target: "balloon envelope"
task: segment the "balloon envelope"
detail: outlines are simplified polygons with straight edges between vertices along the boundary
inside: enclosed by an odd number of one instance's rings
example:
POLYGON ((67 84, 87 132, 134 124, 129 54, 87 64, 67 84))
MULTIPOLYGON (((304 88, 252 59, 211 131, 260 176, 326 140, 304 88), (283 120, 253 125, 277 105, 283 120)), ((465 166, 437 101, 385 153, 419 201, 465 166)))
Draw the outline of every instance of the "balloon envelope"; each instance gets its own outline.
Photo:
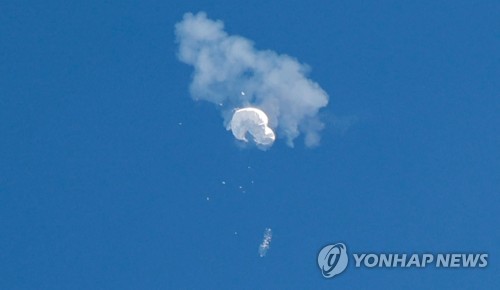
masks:
POLYGON ((262 110, 252 107, 245 108, 239 109, 235 111, 231 120, 230 127, 231 130, 236 139, 246 142, 248 142, 247 133, 253 137, 253 141, 257 144, 264 145, 271 145, 275 140, 275 135, 272 129, 268 125, 268 117, 262 110))

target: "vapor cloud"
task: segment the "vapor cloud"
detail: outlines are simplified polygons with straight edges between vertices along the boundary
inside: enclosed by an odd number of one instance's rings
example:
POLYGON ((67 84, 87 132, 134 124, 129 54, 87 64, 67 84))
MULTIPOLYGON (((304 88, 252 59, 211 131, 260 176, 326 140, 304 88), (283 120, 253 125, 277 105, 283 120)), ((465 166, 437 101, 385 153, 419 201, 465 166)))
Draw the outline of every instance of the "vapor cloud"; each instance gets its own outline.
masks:
POLYGON ((235 111, 242 108, 257 108, 263 111, 269 119, 269 126, 276 134, 278 138, 284 138, 289 146, 293 146, 293 140, 301 134, 305 134, 305 144, 310 147, 319 144, 319 131, 324 127, 317 115, 319 110, 328 104, 328 95, 319 85, 306 77, 308 68, 290 56, 278 54, 269 50, 260 51, 255 49, 251 41, 243 37, 225 33, 223 22, 208 19, 205 13, 201 12, 196 14, 189 13, 185 14, 182 21, 176 24, 175 28, 179 51, 178 56, 181 61, 194 67, 193 79, 190 88, 190 93, 195 100, 206 100, 216 104, 221 108, 225 127, 231 129, 230 123, 235 111))

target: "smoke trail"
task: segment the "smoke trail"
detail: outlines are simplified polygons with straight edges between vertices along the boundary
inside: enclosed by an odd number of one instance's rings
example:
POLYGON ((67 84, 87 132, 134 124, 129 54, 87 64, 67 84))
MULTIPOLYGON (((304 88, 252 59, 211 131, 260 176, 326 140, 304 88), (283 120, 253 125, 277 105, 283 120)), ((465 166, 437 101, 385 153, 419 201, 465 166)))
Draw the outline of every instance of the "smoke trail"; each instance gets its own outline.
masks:
POLYGON ((264 232, 264 235, 263 240, 259 247, 259 253, 260 257, 264 257, 267 253, 268 249, 269 251, 271 241, 272 239, 272 231, 270 228, 266 228, 264 232))
POLYGON ((194 100, 206 100, 219 105, 227 128, 235 109, 246 107, 260 108, 269 118, 269 125, 276 133, 278 137, 285 138, 289 146, 293 146, 293 140, 301 133, 305 133, 305 145, 312 146, 319 144, 319 132, 323 127, 317 116, 319 109, 326 106, 328 102, 328 95, 314 82, 306 77, 307 67, 288 55, 281 55, 269 50, 261 51, 255 49, 251 41, 240 36, 228 35, 224 30, 223 22, 208 19, 205 13, 201 12, 195 15, 190 13, 185 14, 183 20, 175 25, 179 52, 178 56, 181 61, 194 67, 193 79, 189 89, 194 100))

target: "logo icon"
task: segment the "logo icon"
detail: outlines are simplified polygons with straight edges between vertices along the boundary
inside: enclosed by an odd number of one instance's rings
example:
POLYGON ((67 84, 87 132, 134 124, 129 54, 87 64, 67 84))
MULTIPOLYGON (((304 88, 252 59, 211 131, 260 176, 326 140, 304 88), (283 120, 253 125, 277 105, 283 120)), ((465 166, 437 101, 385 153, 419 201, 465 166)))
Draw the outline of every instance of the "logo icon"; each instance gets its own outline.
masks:
POLYGON ((346 246, 342 243, 336 243, 338 244, 328 245, 321 249, 318 255, 318 259, 317 259, 320 270, 321 268, 322 275, 326 278, 331 278, 341 273, 346 269, 348 262, 347 250, 346 246))

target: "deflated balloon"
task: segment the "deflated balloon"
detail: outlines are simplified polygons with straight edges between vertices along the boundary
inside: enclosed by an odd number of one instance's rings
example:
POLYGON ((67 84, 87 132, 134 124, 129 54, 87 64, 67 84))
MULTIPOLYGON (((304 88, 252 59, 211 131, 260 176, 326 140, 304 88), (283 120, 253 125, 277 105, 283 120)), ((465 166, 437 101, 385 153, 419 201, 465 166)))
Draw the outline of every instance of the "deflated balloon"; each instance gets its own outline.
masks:
POLYGON ((248 142, 247 137, 247 133, 253 137, 253 141, 257 144, 264 145, 271 145, 275 140, 275 135, 272 129, 268 125, 268 117, 262 110, 251 107, 236 110, 233 115, 230 124, 230 128, 236 139, 246 142, 248 142))

